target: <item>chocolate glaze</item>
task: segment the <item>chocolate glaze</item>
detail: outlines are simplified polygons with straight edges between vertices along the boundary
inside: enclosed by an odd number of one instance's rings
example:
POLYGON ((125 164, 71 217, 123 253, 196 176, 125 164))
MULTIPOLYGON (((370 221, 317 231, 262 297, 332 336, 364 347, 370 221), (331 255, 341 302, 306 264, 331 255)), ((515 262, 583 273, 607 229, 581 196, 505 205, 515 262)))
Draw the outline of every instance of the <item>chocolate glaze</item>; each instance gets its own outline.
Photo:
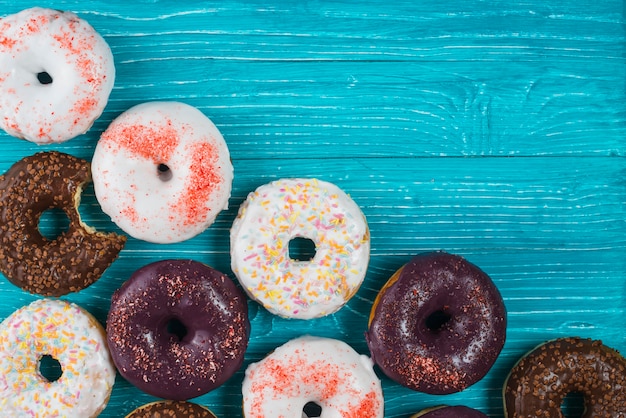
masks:
POLYGON ((204 264, 190 260, 165 260, 152 263, 139 269, 113 295, 107 322, 108 343, 113 360, 121 375, 138 388, 154 396, 175 400, 183 400, 202 395, 220 386, 236 372, 242 364, 248 342, 250 330, 246 299, 242 291, 224 274, 204 264), (173 319, 182 324, 187 332, 181 339, 173 332, 167 330, 173 319))
POLYGON ((381 290, 373 306, 366 338, 373 360, 387 376, 399 383, 414 390, 431 394, 447 394, 461 391, 484 377, 496 360, 504 345, 506 330, 506 310, 499 291, 487 274, 461 257, 443 252, 431 252, 417 255, 398 271, 381 290))
POLYGON ((626 417, 626 361, 617 351, 604 345, 598 340, 584 339, 573 337, 553 340, 539 346, 522 358, 512 370, 504 386, 505 417, 510 418, 550 418, 562 416, 561 407, 566 396, 571 393, 578 393, 584 397, 585 411, 581 418, 611 418, 626 417))
POLYGON ((471 408, 463 406, 440 406, 442 407, 437 407, 426 410, 412 416, 410 418, 487 418, 487 416, 481 412, 471 408))
POLYGON ((183 401, 161 401, 157 402, 153 402, 142 406, 134 410, 133 412, 126 416, 126 418, 216 418, 216 416, 209 410, 197 404, 183 401))
POLYGON ((89 162, 66 154, 52 151, 38 153, 16 162, 0 179, 0 271, 14 284, 29 292, 47 296, 59 296, 78 291, 94 283, 117 257, 126 242, 124 235, 97 233, 82 223, 77 209, 83 186, 91 180, 89 162), (42 212, 53 208, 63 209, 69 220, 69 228, 53 241, 42 236, 39 230, 39 222, 42 212))

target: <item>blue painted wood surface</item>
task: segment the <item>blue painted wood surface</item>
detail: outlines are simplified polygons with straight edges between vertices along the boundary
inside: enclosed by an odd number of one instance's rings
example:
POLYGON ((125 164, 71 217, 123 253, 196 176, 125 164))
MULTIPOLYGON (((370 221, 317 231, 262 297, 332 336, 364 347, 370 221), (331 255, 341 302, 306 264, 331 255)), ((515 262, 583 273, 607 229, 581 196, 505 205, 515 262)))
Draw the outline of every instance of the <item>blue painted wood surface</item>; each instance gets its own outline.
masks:
MULTIPOLYGON (((423 408, 444 403, 469 405, 495 417, 503 417, 501 388, 508 371, 522 354, 545 339, 573 335, 602 339, 608 345, 626 352, 624 317, 626 313, 626 181, 626 76, 624 3, 617 0, 565 2, 555 0, 497 1, 324 1, 285 2, 276 0, 254 1, 46 1, 0 0, 0 16, 36 5, 71 10, 88 20, 108 41, 116 59, 117 79, 106 111, 87 134, 57 146, 37 146, 0 133, 0 171, 4 172, 20 157, 55 148, 90 160, 97 139, 114 117, 135 104, 151 100, 180 100, 200 108, 220 129, 229 145, 236 173, 230 206, 204 234, 184 243, 160 246, 130 239, 120 257, 94 286, 65 298, 77 302, 104 323, 111 294, 141 265, 163 258, 194 258, 229 273, 229 228, 248 191, 279 177, 310 176, 334 182, 352 196, 366 214, 372 234, 372 261, 364 285, 346 307, 331 317, 310 321, 291 321, 274 317, 251 301, 252 332, 246 366, 288 339, 308 333, 339 338, 367 354, 363 337, 371 304, 379 288, 396 269, 418 252, 441 249, 464 256, 490 274, 503 294, 509 315, 508 340, 496 365, 482 381, 457 395, 429 396, 400 387, 382 376, 386 401, 386 417, 405 417, 423 408)), ((224 387, 196 399, 222 417, 240 417, 242 369, 224 387)), ((152 399, 119 378, 103 417, 120 417, 152 399)), ((38 297, 22 292, 0 277, 0 319, 38 297)), ((80 208, 86 222, 103 231, 116 230, 88 188, 80 208)))

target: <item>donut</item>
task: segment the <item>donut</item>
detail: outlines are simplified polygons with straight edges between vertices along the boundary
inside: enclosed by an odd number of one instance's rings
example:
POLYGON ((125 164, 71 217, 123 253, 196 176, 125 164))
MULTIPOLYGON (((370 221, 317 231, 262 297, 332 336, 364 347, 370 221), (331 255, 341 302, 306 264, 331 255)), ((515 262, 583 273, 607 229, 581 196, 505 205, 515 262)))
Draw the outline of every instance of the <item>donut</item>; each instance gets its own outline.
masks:
POLYGON ((232 270, 248 295, 274 314, 288 318, 308 319, 320 317, 336 312, 355 294, 364 279, 369 261, 370 243, 369 229, 365 217, 354 201, 335 185, 321 180, 292 178, 278 180, 259 187, 247 197, 232 225, 230 237, 232 270), (290 244, 299 239, 311 240, 315 247, 315 255, 310 259, 300 260, 292 255, 289 248, 290 244))
POLYGON ((428 408, 413 415, 409 418, 487 418, 487 416, 481 412, 471 408, 463 406, 436 406, 438 407, 428 408))
POLYGON ((258 362, 250 364, 247 368, 242 386, 243 402, 243 416, 247 418, 302 417, 306 408, 312 405, 321 410, 321 416, 355 418, 365 417, 372 418, 383 417, 384 405, 381 383, 373 369, 373 364, 369 357, 359 354, 347 344, 338 340, 307 335, 291 340, 279 347, 258 362))
POLYGON ((106 406, 114 384, 116 372, 108 352, 103 328, 91 314, 75 304, 55 299, 39 299, 16 311, 0 323, 0 410, 5 417, 96 417, 106 406), (48 356, 57 361, 61 368, 61 376, 56 380, 49 380, 40 371, 43 356, 48 356))
POLYGON ((220 211, 227 208, 233 180, 233 168, 226 143, 217 128, 207 117, 194 107, 179 102, 150 102, 134 106, 116 118, 103 133, 96 146, 92 161, 95 194, 103 210, 123 230, 134 238, 156 243, 170 243, 184 241, 201 233, 213 223, 220 211))
POLYGON ((418 254, 396 272, 387 282, 376 297, 370 315, 366 339, 373 360, 389 378, 413 390, 430 394, 448 394, 461 391, 483 378, 493 365, 504 345, 506 330, 506 311, 501 295, 489 276, 476 266, 459 256, 440 251, 418 254))
POLYGON ((217 418, 211 411, 204 407, 194 403, 183 401, 156 401, 142 406, 136 409, 124 418, 209 418, 217 418))
POLYGON ((126 237, 113 233, 100 233, 82 222, 78 209, 83 188, 91 180, 89 162, 64 153, 49 151, 26 157, 12 165, 8 171, 0 177, 0 270, 10 282, 29 292, 47 296, 59 296, 84 289, 96 281, 117 257, 125 245, 126 237), (67 216, 69 223, 67 230, 54 239, 44 238, 39 229, 39 221, 43 212, 54 208, 62 210, 67 216))
POLYGON ((103 112, 114 84, 115 72, 113 56, 107 43, 89 23, 70 12, 34 7, 0 19, 0 127, 11 135, 39 144, 64 142, 86 132, 103 112))
POLYGON ((562 416, 561 407, 568 394, 575 393, 583 396, 585 409, 580 418, 611 418, 626 417, 626 360, 615 350, 604 345, 601 341, 576 337, 565 337, 546 342, 527 353, 513 368, 505 381, 503 393, 504 397, 505 418, 545 418, 562 416))
POLYGON ((161 260, 147 265, 139 269, 113 294, 107 322, 108 345, 114 362, 121 375, 132 384, 147 393, 162 398, 173 400, 184 400, 202 395, 218 387, 231 377, 242 365, 249 338, 250 328, 245 295, 226 275, 197 261, 189 260, 161 260))

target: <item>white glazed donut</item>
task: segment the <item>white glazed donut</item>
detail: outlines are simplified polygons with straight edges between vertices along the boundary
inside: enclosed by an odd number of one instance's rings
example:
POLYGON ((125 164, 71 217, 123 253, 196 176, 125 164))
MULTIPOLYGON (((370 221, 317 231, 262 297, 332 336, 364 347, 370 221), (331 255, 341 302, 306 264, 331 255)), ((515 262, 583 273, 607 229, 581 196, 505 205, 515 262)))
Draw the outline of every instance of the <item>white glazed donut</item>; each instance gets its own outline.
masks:
POLYGON ((279 347, 259 362, 250 364, 246 370, 242 388, 244 418, 302 418, 305 405, 312 402, 321 407, 321 417, 326 418, 366 417, 371 418, 383 417, 384 405, 381 383, 373 369, 373 363, 369 357, 359 354, 347 344, 339 340, 317 337, 306 336, 294 339, 279 347))
POLYGON ((365 217, 355 202, 334 184, 314 179, 281 179, 259 187, 254 192, 249 194, 232 226, 230 238, 232 270, 248 294, 274 314, 290 318, 309 319, 331 314, 341 308, 356 292, 364 279, 369 261, 370 242, 369 231, 365 217), (315 254, 312 259, 303 261, 290 257, 289 242, 297 237, 312 240, 315 245, 315 254))
POLYGON ((16 311, 0 324, 0 409, 2 417, 95 417, 103 410, 107 403, 114 383, 116 371, 108 351, 103 327, 86 311, 74 304, 54 299, 40 299, 16 311), (61 378, 50 383, 39 371, 40 360, 46 354, 60 362, 62 371, 61 378))
POLYGON ((135 106, 117 117, 102 135, 96 147, 92 162, 92 171, 95 194, 102 208, 122 230, 135 238, 155 243, 170 243, 183 241, 199 234, 212 224, 220 211, 227 208, 233 180, 233 168, 226 143, 215 125, 199 110, 189 105, 177 102, 150 102, 135 106))
POLYGON ((40 144, 66 141, 86 132, 101 114, 105 107, 114 84, 115 70, 112 53, 107 43, 86 21, 79 18, 73 13, 41 8, 31 8, 0 19, 0 127, 11 135, 40 144))

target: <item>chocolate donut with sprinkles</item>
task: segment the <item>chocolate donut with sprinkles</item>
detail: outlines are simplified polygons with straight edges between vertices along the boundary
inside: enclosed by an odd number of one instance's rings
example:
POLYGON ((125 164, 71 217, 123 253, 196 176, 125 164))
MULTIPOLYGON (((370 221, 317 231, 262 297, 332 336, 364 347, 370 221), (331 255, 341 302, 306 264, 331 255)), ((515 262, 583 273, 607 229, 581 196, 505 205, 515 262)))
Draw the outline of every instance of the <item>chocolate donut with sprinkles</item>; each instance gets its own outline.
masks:
POLYGON ((149 403, 137 408, 124 418, 217 418, 210 410, 198 404, 184 401, 158 401, 149 403))
POLYGON ((605 345, 601 341, 576 337, 554 339, 542 344, 523 356, 510 372, 503 389, 505 412, 506 418, 546 418, 563 417, 562 406, 567 396, 573 393, 580 394, 584 402, 584 411, 580 418, 626 418, 626 359, 615 350, 605 345))
POLYGON ((447 406, 444 405, 425 409, 408 418, 488 418, 486 415, 479 411, 465 406, 447 406))
POLYGON ((38 153, 16 162, 0 179, 0 270, 12 283, 29 292, 47 296, 59 296, 84 289, 95 282, 118 256, 127 241, 125 236, 112 233, 100 233, 83 223, 78 208, 82 191, 91 179, 89 162, 64 153, 51 151, 38 153), (49 209, 61 209, 70 221, 67 229, 54 239, 45 238, 39 230, 40 217, 49 209))
POLYGON ((132 384, 149 394, 170 400, 184 400, 196 397, 215 389, 231 377, 242 365, 249 338, 250 328, 245 294, 224 274, 204 264, 191 260, 163 260, 146 265, 135 272, 113 295, 106 328, 111 356, 121 375, 132 384))
POLYGON ((483 378, 493 365, 504 345, 506 334, 506 310, 500 293, 490 277, 478 267, 459 256, 440 251, 420 254, 416 256, 396 272, 383 287, 376 298, 371 311, 366 338, 373 360, 389 378, 411 389, 431 394, 448 394, 461 391, 483 378))

